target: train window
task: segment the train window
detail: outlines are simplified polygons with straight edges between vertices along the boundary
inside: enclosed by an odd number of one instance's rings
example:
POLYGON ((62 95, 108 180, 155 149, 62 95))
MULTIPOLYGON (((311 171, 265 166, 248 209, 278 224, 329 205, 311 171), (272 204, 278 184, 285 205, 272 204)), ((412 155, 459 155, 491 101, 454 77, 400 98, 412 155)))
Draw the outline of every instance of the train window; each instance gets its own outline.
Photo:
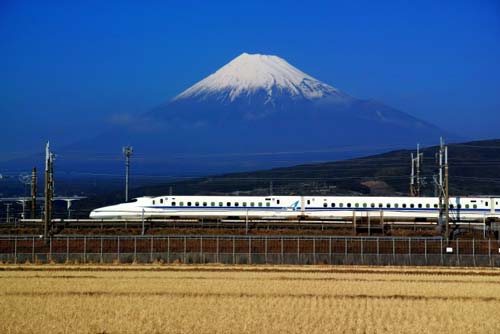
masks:
POLYGON ((359 207, 359 203, 355 203, 355 207, 358 208, 359 207))
POLYGON ((438 204, 434 204, 434 208, 438 208, 438 204))
POLYGON ((371 208, 375 208, 375 203, 372 203, 370 204, 371 208))
POLYGON ((469 203, 468 205, 467 203, 465 206, 466 209, 469 209, 470 207, 469 203))
POLYGON ((206 207, 207 206, 207 202, 203 202, 203 206, 206 207))
POLYGON ((280 204, 280 200, 277 200, 277 204, 280 204))
POLYGON ((253 203, 252 201, 250 204, 251 207, 254 207, 255 205, 254 201, 253 203))
POLYGON ((195 206, 199 206, 199 202, 195 202, 195 206))
POLYGON ((457 204, 457 209, 461 209, 462 208, 461 204, 457 204))
POLYGON ((245 208, 247 206, 247 202, 243 202, 242 204, 245 208))
POLYGON ((310 204, 310 200, 307 200, 307 204, 310 204))
POLYGON ((171 205, 172 206, 176 206, 176 202, 172 202, 171 205))
POLYGON ((326 208, 327 207, 327 203, 324 203, 323 206, 324 207, 326 208))
POLYGON ((427 203, 426 206, 426 208, 430 208, 430 204, 427 203))
POLYGON ((211 202, 211 206, 214 207, 215 206, 215 202, 211 202))
POLYGON ((450 204, 450 209, 453 209, 454 207, 454 205, 452 204, 450 204))
POLYGON ((379 203, 378 206, 379 208, 383 208, 383 204, 381 203, 379 203))
POLYGON ((239 206, 239 203, 237 202, 236 201, 234 205, 236 206, 239 206))
POLYGON ((331 203, 331 207, 334 208, 336 206, 335 203, 331 203))
POLYGON ((414 204, 412 202, 410 205, 410 208, 414 208, 414 204))
POLYGON ((473 207, 475 209, 477 209, 477 204, 474 204, 473 207))
POLYGON ((154 201, 153 199, 152 204, 155 205, 155 200, 154 201))
POLYGON ((339 203, 339 207, 342 208, 343 207, 343 203, 339 203))
POLYGON ((403 208, 406 208, 407 206, 404 202, 402 205, 403 208))
POLYGON ((367 207, 367 203, 363 203, 363 207, 366 208, 367 207))
POLYGON ((219 206, 222 207, 223 206, 223 202, 219 202, 219 206))
POLYGON ((418 205, 418 208, 422 208, 422 204, 420 202, 418 205))
POLYGON ((267 207, 270 207, 270 203, 268 201, 266 204, 267 207))
POLYGON ((485 206, 488 206, 488 202, 485 202, 485 206))
POLYGON ((227 206, 230 207, 231 205, 231 203, 229 202, 227 202, 227 206))
POLYGON ((259 202, 258 205, 260 207, 262 207, 262 202, 259 202))
POLYGON ((398 208, 399 206, 399 204, 397 203, 393 205, 395 206, 393 207, 398 208))
POLYGON ((187 206, 191 206, 191 202, 187 202, 187 206))
POLYGON ((184 206, 184 202, 181 201, 180 204, 180 206, 184 206))
POLYGON ((351 203, 347 203, 347 207, 350 208, 351 207, 351 203))
POLYGON ((387 203, 386 207, 389 208, 391 207, 390 203, 387 203))
POLYGON ((163 199, 160 199, 160 204, 163 204, 163 199))

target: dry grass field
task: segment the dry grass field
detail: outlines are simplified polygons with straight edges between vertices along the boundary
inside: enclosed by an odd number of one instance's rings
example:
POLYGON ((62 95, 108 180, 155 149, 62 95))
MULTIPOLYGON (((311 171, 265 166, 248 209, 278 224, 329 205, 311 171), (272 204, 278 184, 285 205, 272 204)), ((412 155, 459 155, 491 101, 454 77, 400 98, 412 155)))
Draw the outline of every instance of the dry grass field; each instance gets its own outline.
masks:
POLYGON ((142 266, 138 265, 92 266, 56 266, 0 266, 0 333, 280 333, 500 333, 500 270, 486 269, 343 267, 309 266, 305 267, 261 266, 142 266))

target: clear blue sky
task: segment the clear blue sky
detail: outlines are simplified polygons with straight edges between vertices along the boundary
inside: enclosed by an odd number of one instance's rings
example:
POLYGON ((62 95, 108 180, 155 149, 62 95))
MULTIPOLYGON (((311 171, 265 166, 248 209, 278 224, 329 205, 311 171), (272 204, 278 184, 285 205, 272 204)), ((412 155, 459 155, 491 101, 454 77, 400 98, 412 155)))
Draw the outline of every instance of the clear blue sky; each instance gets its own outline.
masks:
POLYGON ((2 0, 0 6, 0 145, 2 159, 33 150, 40 151, 45 138, 55 140, 59 146, 97 133, 116 117, 143 112, 169 99, 243 52, 279 55, 303 71, 356 97, 377 99, 414 115, 471 138, 500 138, 500 5, 498 1, 296 1, 130 1, 16 1, 2 0))

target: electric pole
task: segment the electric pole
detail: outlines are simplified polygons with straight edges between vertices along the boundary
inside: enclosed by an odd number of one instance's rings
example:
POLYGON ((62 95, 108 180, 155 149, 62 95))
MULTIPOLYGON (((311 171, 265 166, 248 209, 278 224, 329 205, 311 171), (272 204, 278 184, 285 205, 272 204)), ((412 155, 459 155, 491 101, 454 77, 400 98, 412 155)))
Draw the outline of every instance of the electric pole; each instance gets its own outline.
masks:
POLYGON ((422 185, 420 176, 423 157, 423 153, 420 153, 420 148, 418 143, 417 146, 417 152, 415 158, 412 152, 411 155, 411 168, 410 191, 410 196, 417 197, 421 196, 421 185, 422 185))
POLYGON ((52 205, 54 186, 53 168, 54 154, 50 150, 50 144, 48 141, 46 145, 45 172, 45 205, 44 212, 45 210, 44 219, 44 238, 46 245, 48 242, 49 230, 51 227, 52 209, 52 205))
POLYGON ((445 167, 444 165, 445 171, 445 199, 446 219, 446 239, 448 242, 449 238, 449 187, 449 176, 448 155, 448 148, 446 145, 445 147, 444 153, 445 157, 445 167))
POLYGON ((449 188, 448 151, 448 147, 444 145, 443 139, 441 136, 440 141, 440 146, 438 155, 439 169, 439 174, 438 178, 439 182, 439 211, 438 224, 443 232, 443 224, 444 226, 444 231, 447 242, 449 239, 449 188))
POLYGON ((124 148, 123 146, 123 153, 125 157, 126 161, 125 160, 126 164, 125 193, 125 202, 128 202, 128 198, 129 180, 130 158, 132 155, 133 151, 133 147, 129 146, 125 146, 124 148))
POLYGON ((36 218, 36 202, 37 184, 37 180, 36 167, 33 167, 32 171, 31 180, 31 218, 34 219, 36 218))
POLYGON ((411 156, 411 167, 410 186, 410 196, 415 196, 415 174, 415 160, 412 151, 411 156))
POLYGON ((421 196, 421 179, 420 175, 421 173, 421 169, 422 163, 423 153, 420 153, 420 148, 419 144, 417 144, 417 148, 416 167, 416 195, 417 197, 421 196))

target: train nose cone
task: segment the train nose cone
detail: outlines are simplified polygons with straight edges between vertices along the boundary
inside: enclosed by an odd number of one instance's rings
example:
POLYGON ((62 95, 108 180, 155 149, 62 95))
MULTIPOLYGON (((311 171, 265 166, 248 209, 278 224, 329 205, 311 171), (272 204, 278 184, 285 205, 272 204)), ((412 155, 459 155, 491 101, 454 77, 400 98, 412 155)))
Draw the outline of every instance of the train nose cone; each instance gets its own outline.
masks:
POLYGON ((98 218, 96 217, 97 215, 96 210, 92 210, 89 215, 89 218, 98 218))

